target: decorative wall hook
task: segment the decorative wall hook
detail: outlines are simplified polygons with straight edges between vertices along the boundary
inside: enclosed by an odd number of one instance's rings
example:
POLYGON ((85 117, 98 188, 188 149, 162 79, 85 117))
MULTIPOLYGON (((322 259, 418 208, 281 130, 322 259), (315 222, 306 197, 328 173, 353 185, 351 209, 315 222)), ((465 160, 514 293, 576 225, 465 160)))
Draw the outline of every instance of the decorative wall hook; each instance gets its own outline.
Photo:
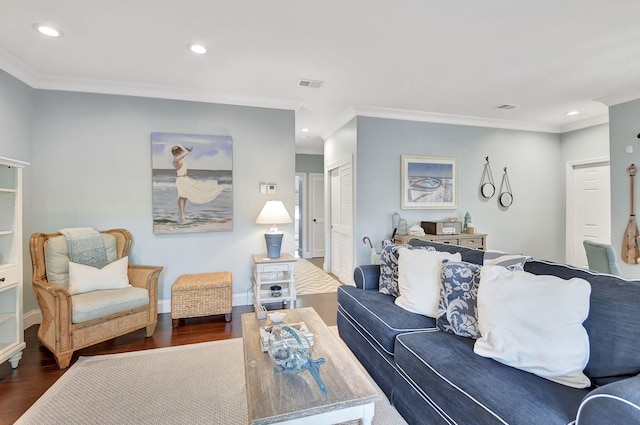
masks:
POLYGON ((504 167, 504 172, 501 184, 499 199, 500 205, 504 207, 510 207, 513 201, 513 197, 511 188, 507 172, 507 167, 504 167))
POLYGON ((485 158, 486 164, 485 162, 481 180, 480 189, 482 196, 487 199, 491 198, 495 193, 495 186, 492 174, 488 155, 485 158))

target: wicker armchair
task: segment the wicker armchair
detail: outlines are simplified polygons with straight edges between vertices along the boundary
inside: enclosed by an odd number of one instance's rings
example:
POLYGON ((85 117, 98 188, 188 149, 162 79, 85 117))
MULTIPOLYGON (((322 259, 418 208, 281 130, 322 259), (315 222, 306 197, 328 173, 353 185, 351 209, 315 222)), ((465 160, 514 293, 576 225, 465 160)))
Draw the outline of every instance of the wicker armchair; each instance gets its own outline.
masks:
MULTIPOLYGON (((78 323, 73 323, 72 312, 74 297, 63 287, 48 283, 45 256, 45 242, 62 234, 58 233, 45 234, 41 233, 33 233, 30 239, 30 249, 33 271, 33 287, 42 313, 43 319, 38 331, 38 337, 41 343, 52 352, 59 367, 64 370, 70 363, 73 352, 100 342, 143 328, 145 328, 147 338, 153 335, 157 322, 157 301, 158 279, 162 267, 135 265, 129 264, 127 272, 130 284, 134 287, 146 288, 148 292, 149 304, 78 323)), ((117 259, 128 255, 132 244, 131 234, 125 229, 113 229, 100 232, 115 236, 117 259)))

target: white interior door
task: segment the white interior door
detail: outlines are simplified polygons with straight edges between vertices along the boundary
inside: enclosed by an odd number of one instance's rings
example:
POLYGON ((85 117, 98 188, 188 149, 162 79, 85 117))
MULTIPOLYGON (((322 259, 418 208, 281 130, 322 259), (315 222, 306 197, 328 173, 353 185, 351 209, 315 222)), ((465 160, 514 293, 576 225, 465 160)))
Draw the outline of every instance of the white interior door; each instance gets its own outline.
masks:
POLYGON ((331 272, 343 283, 352 283, 353 259, 353 195, 352 170, 351 161, 330 171, 331 197, 330 195, 331 204, 330 209, 331 215, 330 219, 331 237, 331 272))
POLYGON ((610 167, 608 159, 595 162, 571 164, 568 171, 567 194, 567 263, 580 267, 587 267, 587 259, 582 240, 588 239, 598 242, 611 244, 611 200, 610 167))
POLYGON ((325 253, 325 220, 324 197, 324 175, 321 173, 309 173, 310 183, 310 215, 311 221, 310 225, 311 229, 311 257, 324 257, 325 253))

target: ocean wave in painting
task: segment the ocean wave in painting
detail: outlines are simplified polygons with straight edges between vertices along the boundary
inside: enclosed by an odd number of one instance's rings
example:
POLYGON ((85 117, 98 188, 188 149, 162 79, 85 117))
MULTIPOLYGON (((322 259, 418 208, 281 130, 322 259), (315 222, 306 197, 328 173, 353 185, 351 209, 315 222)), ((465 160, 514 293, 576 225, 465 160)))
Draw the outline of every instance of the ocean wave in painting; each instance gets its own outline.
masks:
POLYGON ((153 229, 155 234, 173 233, 228 231, 233 230, 233 206, 232 175, 231 171, 189 170, 189 177, 200 180, 217 180, 219 184, 227 186, 222 193, 211 202, 204 204, 194 204, 188 201, 185 209, 184 222, 178 223, 178 213, 176 179, 176 174, 175 170, 154 169, 152 176, 153 214, 153 229))

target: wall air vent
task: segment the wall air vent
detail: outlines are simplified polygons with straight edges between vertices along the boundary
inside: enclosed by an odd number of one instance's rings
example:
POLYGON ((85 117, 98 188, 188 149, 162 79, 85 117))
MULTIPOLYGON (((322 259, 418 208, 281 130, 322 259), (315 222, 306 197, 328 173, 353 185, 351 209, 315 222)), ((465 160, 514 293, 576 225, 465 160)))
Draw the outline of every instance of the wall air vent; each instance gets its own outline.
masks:
POLYGON ((501 105, 495 106, 494 109, 511 110, 519 107, 517 105, 503 104, 501 105))
POLYGON ((300 81, 299 79, 297 86, 300 87, 316 88, 320 88, 324 82, 325 81, 313 80, 305 79, 301 79, 300 81))

